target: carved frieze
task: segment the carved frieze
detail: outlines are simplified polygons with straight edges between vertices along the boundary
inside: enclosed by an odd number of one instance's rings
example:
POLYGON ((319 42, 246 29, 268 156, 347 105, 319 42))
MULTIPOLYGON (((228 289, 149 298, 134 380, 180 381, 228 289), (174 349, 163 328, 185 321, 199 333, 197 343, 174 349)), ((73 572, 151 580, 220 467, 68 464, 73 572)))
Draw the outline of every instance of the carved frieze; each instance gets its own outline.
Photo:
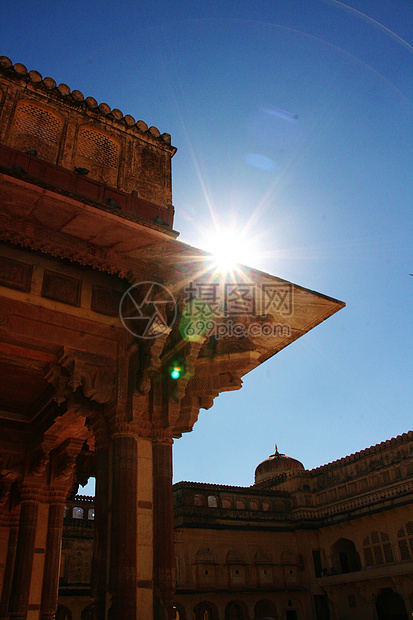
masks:
POLYGON ((72 237, 63 233, 59 233, 47 228, 38 226, 21 218, 15 218, 3 213, 0 216, 0 239, 24 247, 57 257, 74 261, 82 265, 86 265, 105 272, 118 275, 126 278, 131 267, 112 250, 99 247, 87 242, 72 237))

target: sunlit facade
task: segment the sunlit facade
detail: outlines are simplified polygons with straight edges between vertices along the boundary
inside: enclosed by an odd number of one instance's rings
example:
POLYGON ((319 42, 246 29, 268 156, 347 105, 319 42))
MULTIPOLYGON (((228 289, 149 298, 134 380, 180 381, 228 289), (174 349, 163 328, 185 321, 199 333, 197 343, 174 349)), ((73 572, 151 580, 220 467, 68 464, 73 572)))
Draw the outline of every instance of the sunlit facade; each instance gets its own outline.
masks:
MULTIPOLYGON (((410 619, 413 609, 413 432, 403 435, 313 470, 306 470, 299 461, 276 452, 257 467, 253 487, 237 487, 190 482, 174 484, 174 502, 176 582, 175 606, 179 620, 331 620, 346 618, 353 620, 410 619)), ((89 584, 94 522, 90 519, 92 499, 79 496, 69 504, 64 530, 60 590, 60 620, 86 620, 90 609, 89 584)))

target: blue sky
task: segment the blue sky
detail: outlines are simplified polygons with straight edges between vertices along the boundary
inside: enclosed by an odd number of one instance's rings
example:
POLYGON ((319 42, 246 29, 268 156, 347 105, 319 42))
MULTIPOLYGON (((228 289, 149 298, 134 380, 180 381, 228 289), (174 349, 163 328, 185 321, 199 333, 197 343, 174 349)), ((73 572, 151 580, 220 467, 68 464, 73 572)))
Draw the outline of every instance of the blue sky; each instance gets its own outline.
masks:
POLYGON ((185 242, 204 247, 214 218, 220 225, 246 231, 261 249, 252 266, 347 302, 346 308, 245 377, 242 391, 219 395, 212 410, 202 411, 193 432, 174 442, 175 479, 239 485, 252 485, 255 467, 277 447, 312 468, 412 429, 413 316, 412 198, 413 96, 413 5, 411 0, 269 0, 145 2, 65 2, 4 0, 1 11, 1 53, 57 81, 172 134, 172 143, 179 148, 173 160, 173 192, 176 211, 175 227, 185 242))

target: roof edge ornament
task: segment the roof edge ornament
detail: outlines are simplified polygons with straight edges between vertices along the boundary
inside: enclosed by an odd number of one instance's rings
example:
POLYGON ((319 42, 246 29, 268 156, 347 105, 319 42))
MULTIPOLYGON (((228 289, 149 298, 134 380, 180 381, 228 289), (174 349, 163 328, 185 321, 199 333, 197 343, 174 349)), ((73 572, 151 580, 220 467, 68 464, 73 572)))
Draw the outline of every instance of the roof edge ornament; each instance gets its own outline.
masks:
POLYGON ((111 110, 110 106, 106 103, 98 104, 94 98, 89 96, 85 98, 82 92, 76 89, 72 90, 65 84, 58 84, 50 77, 43 78, 39 72, 34 70, 28 71, 27 67, 21 63, 14 63, 6 56, 0 56, 0 69, 6 73, 11 74, 20 79, 23 79, 49 91, 56 91, 63 99, 67 99, 78 105, 83 105, 104 117, 109 117, 114 121, 118 123, 123 123, 128 128, 147 135, 159 142, 161 142, 172 150, 172 156, 177 151, 176 147, 172 147, 170 134, 166 133, 161 133, 159 129, 153 126, 149 127, 144 121, 137 121, 130 115, 125 115, 118 109, 111 110))

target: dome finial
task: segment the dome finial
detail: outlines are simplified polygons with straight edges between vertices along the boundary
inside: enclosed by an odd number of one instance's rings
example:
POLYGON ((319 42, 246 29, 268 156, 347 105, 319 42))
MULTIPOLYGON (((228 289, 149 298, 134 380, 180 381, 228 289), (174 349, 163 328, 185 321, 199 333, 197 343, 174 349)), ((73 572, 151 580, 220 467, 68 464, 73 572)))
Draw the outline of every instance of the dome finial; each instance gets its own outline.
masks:
POLYGON ((278 455, 279 454, 278 449, 278 447, 276 443, 275 446, 275 455, 278 455))

